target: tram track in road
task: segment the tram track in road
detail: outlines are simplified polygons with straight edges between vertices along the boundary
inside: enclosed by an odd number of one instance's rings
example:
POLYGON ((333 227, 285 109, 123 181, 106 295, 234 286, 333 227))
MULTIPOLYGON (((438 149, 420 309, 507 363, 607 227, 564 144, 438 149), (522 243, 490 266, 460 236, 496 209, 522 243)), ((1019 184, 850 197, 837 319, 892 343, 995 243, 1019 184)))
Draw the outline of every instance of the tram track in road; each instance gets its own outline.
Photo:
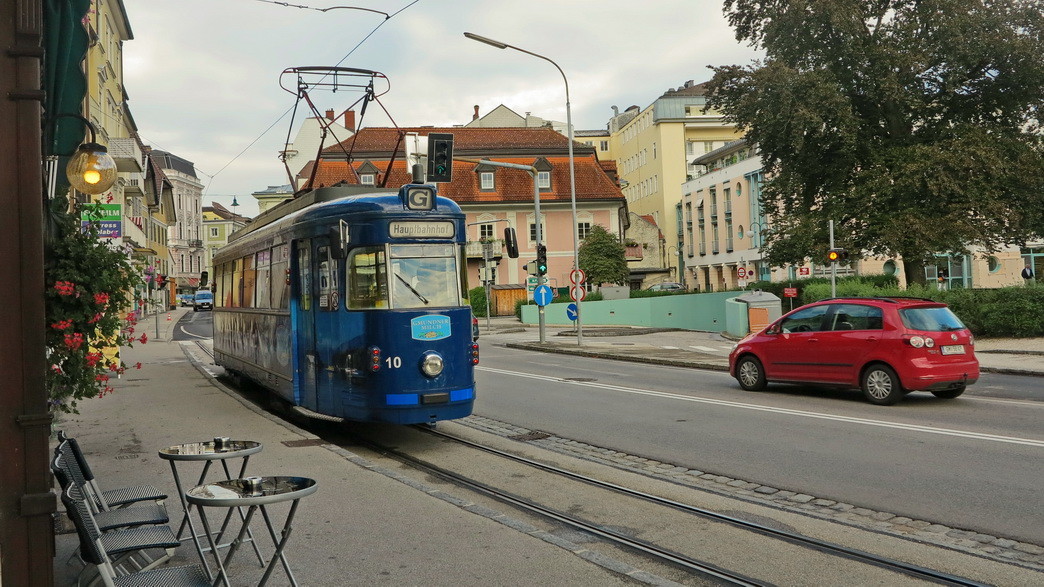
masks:
POLYGON ((351 443, 451 484, 516 509, 524 515, 544 520, 552 529, 568 527, 567 534, 584 536, 582 549, 596 549, 592 542, 611 546, 602 556, 618 556, 622 549, 641 562, 629 563, 638 568, 673 569, 660 574, 687 584, 721 584, 744 585, 796 584, 816 578, 815 582, 881 584, 919 580, 927 584, 980 585, 984 583, 719 512, 583 474, 451 434, 418 426, 408 440, 396 435, 380 441, 369 434, 350 434, 351 443), (417 439, 419 435, 439 440, 438 450, 430 443, 417 439), (781 565, 753 560, 759 558, 788 560, 781 565))

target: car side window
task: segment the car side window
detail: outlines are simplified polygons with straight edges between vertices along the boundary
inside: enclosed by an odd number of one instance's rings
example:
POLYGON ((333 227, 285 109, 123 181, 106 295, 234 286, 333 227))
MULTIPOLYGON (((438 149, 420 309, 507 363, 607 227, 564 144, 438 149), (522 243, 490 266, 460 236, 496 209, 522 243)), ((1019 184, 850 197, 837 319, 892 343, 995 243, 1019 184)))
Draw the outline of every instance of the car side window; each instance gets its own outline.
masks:
POLYGON ((831 330, 835 331, 850 330, 881 330, 883 326, 883 313, 880 307, 854 304, 839 304, 836 308, 830 320, 831 330))
POLYGON ((826 305, 815 306, 798 311, 781 321, 781 329, 783 333, 804 332, 812 332, 822 330, 823 319, 827 311, 830 306, 826 305))

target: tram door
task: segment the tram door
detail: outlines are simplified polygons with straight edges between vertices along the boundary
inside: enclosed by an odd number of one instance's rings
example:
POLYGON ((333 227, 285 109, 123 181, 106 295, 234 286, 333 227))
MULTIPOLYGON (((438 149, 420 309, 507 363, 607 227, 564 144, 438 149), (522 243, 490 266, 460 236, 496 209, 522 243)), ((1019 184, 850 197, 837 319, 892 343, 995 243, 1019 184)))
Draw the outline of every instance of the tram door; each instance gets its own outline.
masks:
POLYGON ((292 315, 292 327, 295 332, 293 354, 295 358, 295 365, 297 388, 295 402, 314 411, 316 407, 316 385, 318 368, 316 350, 315 323, 316 314, 312 257, 312 240, 302 239, 295 242, 295 255, 298 290, 295 302, 296 310, 292 315))
POLYGON ((339 261, 334 256, 326 238, 317 238, 315 244, 313 262, 315 269, 315 282, 316 294, 314 306, 314 329, 316 362, 318 366, 315 382, 317 393, 315 411, 328 414, 337 414, 341 411, 339 390, 342 380, 336 375, 337 370, 333 368, 336 354, 340 351, 340 328, 342 320, 340 311, 341 289, 339 282, 339 261))

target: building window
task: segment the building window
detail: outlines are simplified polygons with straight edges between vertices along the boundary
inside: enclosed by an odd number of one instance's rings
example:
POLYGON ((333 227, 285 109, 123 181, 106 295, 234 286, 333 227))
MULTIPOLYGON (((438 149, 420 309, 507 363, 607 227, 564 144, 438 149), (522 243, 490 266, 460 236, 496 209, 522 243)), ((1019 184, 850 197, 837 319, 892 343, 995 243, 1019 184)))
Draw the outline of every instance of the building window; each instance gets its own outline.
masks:
POLYGON ((480 172, 480 189, 485 190, 494 190, 494 172, 480 172))
POLYGON ((539 189, 550 189, 551 185, 550 178, 550 172, 546 171, 539 171, 537 175, 538 185, 539 189))
POLYGON ((360 177, 360 183, 364 185, 374 185, 375 181, 375 176, 372 174, 362 174, 360 177))
POLYGON ((608 151, 609 149, 609 141, 603 140, 604 141, 600 141, 600 150, 604 151, 608 151))
POLYGON ((578 237, 581 241, 585 239, 590 235, 592 226, 590 222, 581 222, 577 224, 578 237))
POLYGON ((211 227, 210 230, 210 237, 215 238, 219 236, 219 231, 217 227, 211 227))
POLYGON ((479 227, 479 239, 482 240, 493 239, 494 232, 494 228, 493 224, 480 224, 479 227))
MULTIPOLYGON (((536 223, 529 223, 529 229, 530 241, 535 243, 537 242, 536 229, 536 223)), ((546 231, 546 227, 542 226, 542 237, 546 238, 547 236, 546 231)))

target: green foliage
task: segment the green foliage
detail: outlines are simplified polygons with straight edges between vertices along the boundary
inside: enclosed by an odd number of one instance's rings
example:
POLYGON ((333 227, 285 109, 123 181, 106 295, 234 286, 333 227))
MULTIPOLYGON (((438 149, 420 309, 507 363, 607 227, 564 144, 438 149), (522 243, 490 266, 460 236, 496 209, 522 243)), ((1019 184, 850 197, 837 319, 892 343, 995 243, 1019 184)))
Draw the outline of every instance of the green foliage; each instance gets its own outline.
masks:
POLYGON ((469 302, 475 317, 487 317, 487 311, 485 287, 481 286, 470 289, 468 293, 469 297, 469 302))
POLYGON ((107 382, 125 371, 126 366, 119 357, 119 347, 137 341, 145 344, 147 337, 144 333, 137 337, 133 329, 138 317, 131 309, 134 288, 144 283, 139 271, 133 267, 125 254, 108 246, 97 237, 97 226, 93 225, 87 231, 81 230, 78 217, 53 212, 64 205, 60 203, 52 208, 51 219, 56 238, 52 239, 45 272, 46 353, 49 366, 45 382, 53 409, 75 413, 78 400, 103 396, 114 390, 107 382))
POLYGON ((629 298, 633 299, 676 295, 681 295, 692 294, 693 292, 683 290, 671 291, 668 291, 631 290, 629 293, 629 298))
MULTIPOLYGON (((798 289, 798 297, 793 299, 795 307, 816 301, 825 297, 829 297, 830 287, 830 278, 816 277, 783 282, 773 282, 759 281, 749 285, 748 290, 758 289, 775 295, 783 300, 785 305, 789 307, 789 298, 784 298, 784 289, 788 287, 794 287, 798 289), (818 286, 825 286, 826 295, 822 294, 822 289, 818 286)), ((879 275, 865 275, 861 276, 849 276, 838 279, 837 283, 838 291, 858 291, 875 292, 883 290, 898 290, 898 280, 895 276, 879 275)), ((849 293, 848 295, 865 295, 870 296, 879 295, 875 293, 859 294, 849 293)))
POLYGON ((578 253, 580 267, 584 270, 587 276, 587 282, 595 285, 612 284, 624 284, 628 282, 629 274, 625 254, 625 248, 619 240, 600 225, 594 225, 580 247, 578 253))
MULTIPOLYGON (((837 284, 837 297, 910 297, 925 298, 945 303, 976 336, 997 337, 1035 337, 1044 336, 1044 285, 985 289, 963 289, 939 290, 933 285, 918 285, 902 290, 897 287, 884 288, 857 281, 844 281, 837 284)), ((831 297, 829 282, 809 284, 804 290, 802 303, 809 303, 831 297)))
POLYGON ((938 252, 962 252, 975 244, 988 251, 1044 233, 1044 139, 1039 131, 1044 95, 1044 0, 935 0, 928 2, 883 2, 868 0, 827 0, 809 3, 726 0, 725 12, 739 39, 766 50, 767 59, 749 66, 716 67, 707 104, 735 123, 759 149, 769 181, 762 189, 762 206, 774 224, 761 251, 772 265, 801 262, 828 249, 828 220, 835 221, 835 243, 855 254, 903 257, 907 283, 924 283, 923 264, 938 252))

